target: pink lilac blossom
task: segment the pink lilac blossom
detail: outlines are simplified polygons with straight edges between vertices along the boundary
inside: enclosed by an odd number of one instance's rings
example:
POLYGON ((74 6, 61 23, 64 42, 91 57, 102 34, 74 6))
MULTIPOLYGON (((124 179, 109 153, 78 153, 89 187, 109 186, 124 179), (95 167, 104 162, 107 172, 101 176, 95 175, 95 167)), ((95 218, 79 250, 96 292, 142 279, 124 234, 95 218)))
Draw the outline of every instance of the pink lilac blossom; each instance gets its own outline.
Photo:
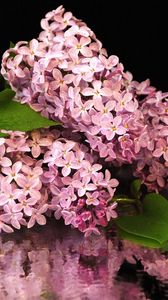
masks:
POLYGON ((168 131, 168 106, 167 93, 156 92, 152 96, 148 96, 141 104, 141 110, 143 114, 145 120, 146 126, 146 137, 140 144, 141 150, 136 159, 135 166, 135 175, 141 177, 143 181, 147 186, 149 190, 154 190, 158 192, 159 190, 164 188, 168 188, 168 137, 167 139, 168 131))
POLYGON ((21 225, 31 228, 36 223, 42 225, 46 224, 46 215, 51 215, 52 211, 57 220, 63 218, 66 225, 70 225, 82 231, 87 236, 93 232, 100 234, 99 227, 107 225, 108 220, 116 217, 116 213, 112 210, 116 207, 116 202, 108 202, 112 199, 118 183, 117 179, 111 178, 110 171, 101 171, 103 165, 97 164, 98 156, 91 152, 87 146, 75 140, 75 136, 79 141, 79 136, 69 132, 69 136, 74 136, 74 140, 65 138, 68 134, 64 130, 48 129, 34 130, 28 134, 24 134, 21 132, 6 132, 9 134, 8 138, 2 140, 1 151, 0 184, 0 230, 8 232, 12 232, 13 228, 20 229, 21 225), (95 180, 101 178, 98 186, 95 180), (109 214, 110 210, 114 212, 109 214))
MULTIPOLYGON (((61 121, 65 127, 69 127, 84 133, 91 149, 99 153, 100 158, 110 162, 117 166, 124 164, 134 164, 135 175, 140 177, 150 190, 158 190, 167 185, 167 178, 168 152, 167 147, 168 103, 166 98, 167 94, 156 92, 155 88, 150 86, 150 80, 140 82, 134 81, 131 73, 125 71, 117 56, 113 55, 108 57, 106 51, 91 29, 83 22, 77 19, 69 12, 65 12, 64 8, 61 6, 47 14, 41 22, 42 31, 37 39, 32 39, 29 43, 24 41, 18 43, 12 48, 6 51, 3 56, 1 73, 16 93, 16 99, 22 103, 28 103, 32 108, 48 118, 61 121), (157 179, 149 177, 153 168, 152 164, 156 162, 164 164, 164 174, 159 185, 157 179), (140 168, 145 156, 146 165, 140 168), (144 175, 140 174, 144 168, 144 175)), ((39 156, 40 145, 45 147, 46 141, 40 140, 34 134, 32 153, 34 158, 39 156)), ((63 170, 64 175, 71 171, 69 156, 63 170)), ((16 146, 29 152, 30 145, 24 143, 23 139, 21 144, 16 146)), ((9 141, 7 152, 15 151, 16 144, 9 141)), ((59 164, 63 164, 62 158, 59 164)))

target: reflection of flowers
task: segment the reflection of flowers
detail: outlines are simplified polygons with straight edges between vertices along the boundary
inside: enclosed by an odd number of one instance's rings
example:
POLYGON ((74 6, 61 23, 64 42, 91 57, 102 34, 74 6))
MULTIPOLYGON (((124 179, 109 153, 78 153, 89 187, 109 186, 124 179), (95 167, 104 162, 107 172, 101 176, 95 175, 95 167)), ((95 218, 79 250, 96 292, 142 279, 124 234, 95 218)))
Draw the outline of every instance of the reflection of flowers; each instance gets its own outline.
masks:
POLYGON ((23 299, 27 300, 52 299, 57 299, 66 300, 87 298, 95 300, 101 298, 108 300, 115 299, 115 300, 128 299, 147 299, 138 282, 128 282, 126 279, 118 281, 116 276, 125 260, 135 265, 137 260, 141 261, 145 271, 163 281, 168 280, 167 261, 164 255, 157 250, 152 250, 134 246, 127 242, 121 243, 115 238, 112 240, 107 240, 104 235, 99 236, 86 239, 79 233, 71 230, 67 231, 64 227, 60 228, 53 226, 46 225, 47 227, 39 232, 30 230, 25 232, 15 234, 15 236, 10 236, 11 241, 6 241, 6 235, 1 239, 0 250, 0 299, 5 300, 23 299))

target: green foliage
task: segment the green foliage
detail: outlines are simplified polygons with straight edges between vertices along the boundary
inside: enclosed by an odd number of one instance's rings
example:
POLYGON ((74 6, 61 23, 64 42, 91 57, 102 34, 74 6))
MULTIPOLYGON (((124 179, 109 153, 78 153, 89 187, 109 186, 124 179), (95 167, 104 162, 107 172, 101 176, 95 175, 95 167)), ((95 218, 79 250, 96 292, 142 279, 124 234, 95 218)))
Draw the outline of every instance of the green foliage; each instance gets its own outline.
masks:
POLYGON ((20 102, 12 101, 12 100, 15 94, 12 90, 8 88, 0 92, 0 130, 5 129, 3 130, 22 131, 30 131, 35 129, 48 127, 58 125, 60 125, 60 123, 50 120, 40 115, 40 113, 36 112, 27 105, 19 103, 20 102))
POLYGON ((7 137, 8 135, 8 134, 0 132, 0 138, 3 137, 7 137))
POLYGON ((10 40, 9 48, 14 48, 15 44, 11 41, 10 40))
POLYGON ((146 195, 146 196, 143 202, 143 211, 141 214, 134 216, 122 216, 117 219, 116 223, 119 229, 119 234, 123 239, 127 239, 145 246, 160 248, 168 241, 168 202, 165 198, 158 194, 153 193, 146 195))
POLYGON ((131 192, 131 194, 134 198, 135 196, 135 199, 140 199, 141 193, 140 191, 141 187, 141 180, 139 179, 135 179, 132 183, 130 188, 131 192))

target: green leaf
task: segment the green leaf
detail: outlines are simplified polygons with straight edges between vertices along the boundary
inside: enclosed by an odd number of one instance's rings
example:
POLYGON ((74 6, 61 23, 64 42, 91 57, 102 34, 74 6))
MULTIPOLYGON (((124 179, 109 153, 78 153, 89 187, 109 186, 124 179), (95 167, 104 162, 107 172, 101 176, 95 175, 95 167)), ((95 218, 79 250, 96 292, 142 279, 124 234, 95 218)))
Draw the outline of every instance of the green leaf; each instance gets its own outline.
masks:
POLYGON ((120 238, 122 238, 122 239, 131 241, 133 243, 148 247, 153 248, 160 248, 162 247, 162 243, 161 245, 158 241, 152 239, 139 236, 134 234, 128 233, 128 232, 123 230, 119 228, 118 233, 120 238))
POLYGON ((58 125, 60 125, 60 123, 50 120, 42 116, 37 112, 36 112, 27 105, 14 101, 10 101, 12 100, 14 96, 14 92, 10 89, 6 89, 1 92, 0 93, 0 129, 16 131, 30 131, 35 129, 48 127, 58 125))
POLYGON ((168 252, 168 241, 165 242, 161 245, 160 250, 163 252, 168 252))
POLYGON ((12 100, 15 94, 16 93, 9 88, 5 89, 4 90, 0 92, 0 106, 1 108, 1 103, 6 102, 8 102, 12 100))
POLYGON ((140 199, 141 194, 140 190, 141 186, 141 180, 137 179, 135 179, 131 184, 131 188, 130 186, 132 197, 133 195, 136 199, 140 199))
POLYGON ((14 48, 15 44, 11 41, 10 42, 9 48, 14 48))
POLYGON ((8 137, 8 134, 0 132, 0 137, 8 137))
POLYGON ((117 219, 116 223, 120 230, 120 234, 125 238, 146 245, 149 243, 152 247, 152 243, 160 246, 168 240, 168 202, 165 198, 158 194, 151 193, 146 196, 143 203, 143 213, 135 216, 122 216, 117 219))

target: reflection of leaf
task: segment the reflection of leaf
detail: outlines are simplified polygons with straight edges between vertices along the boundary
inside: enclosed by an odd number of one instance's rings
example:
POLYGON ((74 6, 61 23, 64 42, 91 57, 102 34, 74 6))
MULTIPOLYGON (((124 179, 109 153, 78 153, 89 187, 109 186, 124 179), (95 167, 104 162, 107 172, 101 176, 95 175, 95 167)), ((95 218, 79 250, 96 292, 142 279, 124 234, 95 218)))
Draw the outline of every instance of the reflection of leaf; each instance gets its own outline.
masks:
POLYGON ((25 105, 15 101, 11 101, 14 96, 14 92, 10 89, 6 89, 0 93, 0 129, 11 130, 26 131, 30 131, 35 129, 40 128, 48 127, 56 125, 60 125, 60 123, 53 121, 41 116, 40 114, 36 112, 27 105, 25 105))
POLYGON ((52 300, 60 300, 60 297, 56 295, 49 291, 44 291, 41 295, 41 299, 52 300))
POLYGON ((165 198, 160 195, 152 193, 146 196, 143 203, 143 213, 139 215, 135 216, 122 216, 117 219, 116 223, 119 228, 121 237, 128 239, 141 244, 146 245, 153 247, 161 247, 163 243, 165 243, 168 239, 168 202, 165 198))
POLYGON ((133 196, 137 199, 139 199, 141 195, 140 191, 141 185, 141 181, 139 179, 135 179, 131 184, 131 188, 130 186, 132 196, 133 196))

